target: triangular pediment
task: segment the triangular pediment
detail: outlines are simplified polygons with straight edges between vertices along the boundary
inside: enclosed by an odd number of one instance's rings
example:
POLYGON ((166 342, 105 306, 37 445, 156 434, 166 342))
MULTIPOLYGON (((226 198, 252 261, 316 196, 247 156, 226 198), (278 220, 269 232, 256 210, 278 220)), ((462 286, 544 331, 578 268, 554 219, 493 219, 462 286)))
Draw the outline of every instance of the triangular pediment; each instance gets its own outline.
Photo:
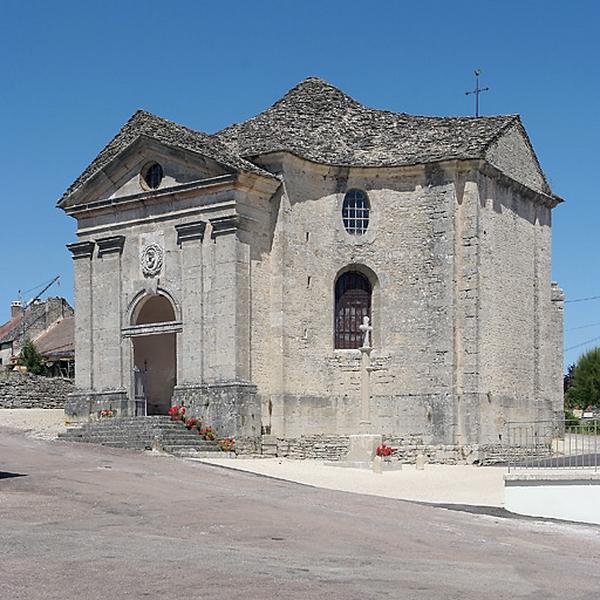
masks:
POLYGON ((165 189, 172 189, 178 186, 234 172, 233 168, 222 165, 213 159, 194 152, 166 145, 152 138, 140 136, 117 154, 91 177, 87 180, 60 205, 64 208, 78 204, 135 195, 150 191, 143 177, 144 170, 151 164, 159 164, 162 170, 162 179, 156 190, 165 189))
MULTIPOLYGON (((166 161, 164 186, 173 186, 226 173, 248 172, 269 177, 274 177, 229 150, 221 140, 202 132, 192 130, 143 111, 137 111, 85 170, 70 186, 59 201, 57 206, 65 208, 88 202, 93 199, 108 198, 135 193, 135 188, 139 181, 140 170, 148 160, 166 161)), ((140 185, 137 193, 144 190, 140 185)))

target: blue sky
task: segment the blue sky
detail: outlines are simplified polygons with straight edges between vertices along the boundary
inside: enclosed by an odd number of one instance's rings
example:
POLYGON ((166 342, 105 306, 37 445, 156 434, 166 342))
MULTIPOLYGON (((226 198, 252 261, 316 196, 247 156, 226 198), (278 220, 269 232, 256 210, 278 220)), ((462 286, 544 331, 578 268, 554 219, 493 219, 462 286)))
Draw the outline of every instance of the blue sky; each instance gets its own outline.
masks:
MULTIPOLYGON (((481 114, 520 113, 553 189, 567 201, 554 211, 553 273, 570 299, 600 295, 600 263, 597 258, 600 221, 597 193, 600 129, 598 115, 600 43, 598 33, 600 3, 593 1, 432 1, 410 2, 383 0, 378 2, 261 0, 222 2, 104 0, 100 2, 2 0, 0 7, 0 161, 5 175, 0 193, 2 249, 0 264, 0 323, 8 318, 9 304, 19 289, 28 290, 60 273, 63 283, 52 291, 72 299, 72 267, 65 243, 75 240, 73 221, 54 207, 57 199, 138 107, 208 133, 258 113, 309 74, 321 76, 368 106, 417 114, 448 115, 473 113, 473 100, 463 93, 473 87, 473 68, 483 69, 482 84, 492 89, 481 97, 481 114)), ((600 300, 596 301, 567 303, 565 343, 566 349, 600 335, 600 300)), ((594 342, 566 352, 565 361, 571 362, 594 342)))

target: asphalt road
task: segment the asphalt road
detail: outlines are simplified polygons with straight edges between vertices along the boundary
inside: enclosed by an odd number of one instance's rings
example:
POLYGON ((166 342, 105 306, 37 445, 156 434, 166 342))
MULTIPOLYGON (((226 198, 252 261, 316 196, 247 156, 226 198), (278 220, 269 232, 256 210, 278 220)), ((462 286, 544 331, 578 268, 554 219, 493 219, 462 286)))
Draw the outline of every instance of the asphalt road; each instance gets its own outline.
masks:
POLYGON ((383 498, 323 490, 180 460, 91 446, 32 440, 14 433, 0 432, 0 525, 0 599, 5 600, 82 600, 234 598, 256 599, 285 598, 328 599, 380 598, 417 599, 597 599, 600 595, 600 528, 516 520, 458 512, 383 498))

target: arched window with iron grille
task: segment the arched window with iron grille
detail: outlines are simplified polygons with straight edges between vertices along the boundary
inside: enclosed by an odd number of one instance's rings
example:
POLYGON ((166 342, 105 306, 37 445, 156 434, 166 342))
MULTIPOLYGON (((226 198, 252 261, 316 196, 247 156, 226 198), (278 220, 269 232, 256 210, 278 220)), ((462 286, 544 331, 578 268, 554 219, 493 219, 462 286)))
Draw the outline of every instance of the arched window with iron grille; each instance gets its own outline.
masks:
POLYGON ((364 316, 371 318, 371 305, 372 287, 369 279, 359 272, 349 271, 341 275, 338 279, 335 286, 335 349, 357 349, 361 347, 363 339, 363 335, 359 328, 363 321, 364 316))

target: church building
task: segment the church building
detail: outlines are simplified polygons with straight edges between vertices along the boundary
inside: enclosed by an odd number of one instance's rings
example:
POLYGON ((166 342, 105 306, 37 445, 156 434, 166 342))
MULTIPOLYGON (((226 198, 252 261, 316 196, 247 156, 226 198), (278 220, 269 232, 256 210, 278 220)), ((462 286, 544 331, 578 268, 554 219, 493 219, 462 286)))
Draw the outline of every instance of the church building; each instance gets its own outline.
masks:
POLYGON ((71 422, 84 422, 109 407, 119 416, 166 414, 170 406, 185 404, 188 414, 202 416, 220 434, 259 441, 262 434, 287 441, 312 436, 347 436, 361 432, 361 352, 364 316, 373 326, 369 368, 368 421, 371 432, 392 437, 419 434, 427 444, 458 446, 498 443, 507 422, 551 419, 562 410, 562 291, 551 280, 551 212, 562 200, 551 191, 519 116, 469 117, 414 116, 366 107, 323 80, 311 77, 301 82, 266 111, 211 135, 191 129, 138 110, 65 193, 57 205, 77 221, 77 241, 68 246, 74 258, 76 389, 65 409, 71 422))

